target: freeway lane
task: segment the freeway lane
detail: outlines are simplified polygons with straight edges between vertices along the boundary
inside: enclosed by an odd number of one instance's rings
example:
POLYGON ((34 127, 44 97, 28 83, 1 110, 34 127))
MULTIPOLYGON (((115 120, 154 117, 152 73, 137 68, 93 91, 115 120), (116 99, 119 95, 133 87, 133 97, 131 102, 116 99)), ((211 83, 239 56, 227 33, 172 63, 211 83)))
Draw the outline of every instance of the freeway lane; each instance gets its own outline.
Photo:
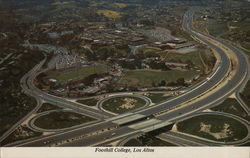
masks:
MULTIPOLYGON (((228 70, 230 70, 230 61, 226 53, 215 45, 200 36, 191 29, 192 15, 189 11, 184 17, 184 29, 188 31, 191 35, 201 40, 208 45, 213 48, 218 52, 221 57, 221 62, 219 67, 215 74, 201 86, 192 90, 191 91, 171 100, 161 104, 151 107, 145 109, 137 112, 136 113, 148 115, 155 114, 168 108, 177 106, 195 98, 201 94, 206 92, 210 89, 213 89, 216 84, 220 83, 221 80, 228 74, 228 70)), ((238 90, 241 85, 237 85, 234 83, 240 83, 246 78, 248 66, 245 57, 239 52, 233 52, 236 54, 240 64, 239 64, 237 68, 236 75, 232 79, 232 80, 222 87, 217 91, 206 98, 203 99, 190 106, 181 108, 173 112, 162 114, 158 118, 162 120, 170 120, 170 119, 174 122, 184 119, 205 108, 212 102, 215 101, 211 105, 225 99, 225 97, 238 90)), ((79 136, 87 129, 92 132, 93 132, 101 128, 98 126, 94 126, 84 129, 80 129, 66 132, 59 135, 49 137, 35 141, 31 142, 32 143, 27 142, 26 144, 19 144, 22 146, 46 146, 43 144, 44 140, 48 140, 56 138, 57 141, 64 140, 69 138, 73 138, 79 136)), ((76 143, 72 142, 70 144, 65 144, 62 146, 77 146, 86 145, 86 143, 80 141, 76 141, 76 143)), ((92 141, 89 139, 88 145, 97 145, 98 139, 100 143, 104 140, 97 136, 96 139, 92 141)), ((124 134, 123 132, 119 133, 120 129, 118 128, 113 131, 118 134, 114 137, 114 141, 120 134, 124 134)), ((101 126, 105 127, 105 124, 110 125, 111 123, 109 120, 108 122, 100 123, 100 127, 101 126)))
POLYGON ((62 146, 93 146, 97 145, 102 144, 105 142, 108 144, 110 142, 118 140, 124 137, 130 137, 134 135, 135 133, 139 133, 144 134, 133 129, 126 127, 121 127, 123 128, 119 128, 114 131, 110 131, 94 136, 86 137, 82 139, 68 143, 64 145, 59 145, 62 146))
POLYGON ((161 134, 158 136, 155 137, 158 138, 164 141, 169 142, 175 144, 177 144, 183 146, 207 146, 205 145, 204 145, 202 141, 201 142, 201 143, 196 140, 197 141, 191 141, 188 139, 184 139, 187 137, 182 138, 184 137, 181 135, 177 135, 166 133, 162 133, 164 134, 161 134))

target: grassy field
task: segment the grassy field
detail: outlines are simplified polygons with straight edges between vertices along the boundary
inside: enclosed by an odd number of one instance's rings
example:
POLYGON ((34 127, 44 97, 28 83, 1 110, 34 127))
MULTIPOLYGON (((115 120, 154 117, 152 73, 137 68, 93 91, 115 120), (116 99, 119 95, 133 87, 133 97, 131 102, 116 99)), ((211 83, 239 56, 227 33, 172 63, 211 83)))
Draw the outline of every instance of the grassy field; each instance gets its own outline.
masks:
POLYGON ((207 64, 209 64, 214 57, 211 52, 207 51, 209 50, 204 48, 200 48, 197 51, 184 54, 176 53, 167 53, 157 49, 145 47, 141 47, 143 48, 139 48, 139 51, 146 55, 151 55, 153 54, 158 55, 165 59, 166 60, 174 61, 184 63, 192 63, 194 68, 195 66, 196 68, 197 69, 203 71, 204 69, 204 65, 202 61, 202 60, 207 64))
POLYGON ((200 53, 203 53, 203 51, 195 51, 197 52, 193 52, 185 54, 171 53, 169 53, 165 56, 167 60, 174 60, 180 62, 187 62, 189 61, 193 63, 195 67, 196 65, 199 69, 199 70, 203 71, 204 67, 204 66, 200 57, 200 53))
MULTIPOLYGON (((229 27, 231 28, 229 32, 228 33, 223 35, 222 37, 226 39, 228 39, 233 42, 237 44, 239 44, 244 48, 250 50, 250 39, 249 35, 250 31, 249 25, 249 21, 242 21, 240 22, 231 22, 229 23, 229 27)), ((244 52, 250 55, 250 53, 246 51, 244 52)))
POLYGON ((174 14, 181 16, 184 16, 182 15, 186 12, 188 8, 186 7, 176 7, 171 10, 174 14))
POLYGON ((132 70, 125 72, 125 73, 121 80, 122 83, 130 85, 141 86, 152 86, 152 83, 158 84, 163 80, 167 82, 167 83, 172 82, 176 82, 178 78, 183 78, 186 80, 192 79, 194 77, 200 73, 194 70, 188 71, 171 70, 167 71, 163 71, 145 70, 132 70))
POLYGON ((241 106, 237 101, 237 100, 229 98, 230 99, 226 99, 223 103, 218 106, 211 108, 211 110, 217 111, 224 112, 236 115, 241 117, 249 121, 250 121, 250 116, 248 116, 244 109, 241 106))
POLYGON ((207 24, 207 28, 210 34, 214 36, 219 36, 228 32, 229 30, 227 23, 223 22, 220 22, 216 20, 211 20, 211 18, 207 24))
POLYGON ((121 13, 116 11, 108 10, 98 10, 97 12, 98 14, 102 14, 108 18, 113 19, 120 18, 121 17, 121 13))
POLYGON ((104 102, 102 107, 106 110, 110 111, 114 113, 120 114, 136 109, 141 107, 145 105, 145 101, 143 99, 135 97, 115 97, 117 98, 112 98, 104 102), (126 99, 129 99, 130 101, 126 101, 126 99), (132 99, 134 101, 131 101, 132 99), (128 106, 123 106, 126 105, 128 106))
POLYGON ((82 104, 84 104, 90 106, 96 106, 96 105, 99 100, 94 98, 90 99, 88 99, 80 100, 76 101, 82 104))
POLYGON ((202 17, 201 19, 202 14, 198 13, 197 12, 194 16, 194 20, 193 25, 194 29, 202 32, 207 32, 206 28, 207 22, 208 21, 205 21, 202 17))
POLYGON ((194 39, 191 37, 191 35, 184 31, 180 29, 176 32, 176 35, 174 36, 184 38, 191 41, 194 39))
POLYGON ((163 93, 147 93, 143 95, 149 98, 150 98, 153 103, 158 103, 167 99, 171 97, 171 96, 166 95, 163 93))
POLYGON ((57 80, 59 81, 57 82, 63 83, 68 81, 72 79, 77 79, 86 77, 92 74, 105 72, 105 67, 101 66, 88 66, 90 67, 85 67, 78 70, 75 69, 69 72, 65 72, 55 76, 53 76, 51 77, 57 80))
POLYGON ((178 130, 182 132, 187 133, 205 138, 213 140, 222 141, 229 141, 240 140, 244 138, 247 134, 248 132, 246 127, 242 124, 234 119, 223 116, 215 115, 203 115, 201 116, 197 116, 187 120, 181 122, 177 124, 178 130), (210 132, 217 133, 222 131, 225 123, 229 124, 230 126, 229 128, 232 132, 228 137, 217 139, 209 133, 203 131, 199 131, 201 130, 201 123, 203 123, 207 125, 210 124, 211 126, 210 132))
POLYGON ((92 118, 87 116, 82 115, 77 113, 69 112, 53 112, 48 114, 40 117, 36 120, 35 120, 34 124, 38 127, 45 129, 59 129, 66 128, 81 124, 85 123, 96 120, 92 118))
POLYGON ((177 146, 175 145, 170 143, 154 137, 149 139, 145 139, 141 137, 137 138, 139 139, 132 139, 128 141, 128 142, 123 145, 126 146, 177 146))
MULTIPOLYGON (((249 24, 249 19, 247 18, 240 18, 240 20, 222 20, 219 18, 225 18, 226 15, 219 14, 217 15, 211 15, 214 16, 214 19, 210 19, 206 21, 206 26, 205 26, 211 35, 216 36, 220 36, 225 39, 232 41, 232 42, 240 45, 244 48, 249 50, 250 48, 250 39, 249 35, 250 31, 249 24)), ((235 10, 231 12, 232 16, 234 16, 239 13, 239 10, 235 10)), ((244 10, 240 10, 241 13, 239 14, 246 13, 247 13, 249 17, 249 11, 244 10)), ((250 53, 246 51, 245 52, 249 55, 250 53)), ((247 16, 243 14, 241 17, 247 16)))
POLYGON ((55 105, 48 103, 44 103, 41 108, 37 111, 39 113, 51 110, 54 110, 63 109, 55 105))

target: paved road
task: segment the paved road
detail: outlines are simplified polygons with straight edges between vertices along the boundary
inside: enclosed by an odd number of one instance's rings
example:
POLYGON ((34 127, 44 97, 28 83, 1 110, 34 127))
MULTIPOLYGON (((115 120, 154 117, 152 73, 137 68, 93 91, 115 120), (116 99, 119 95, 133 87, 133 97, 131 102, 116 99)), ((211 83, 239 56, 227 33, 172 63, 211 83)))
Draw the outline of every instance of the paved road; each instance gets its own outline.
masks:
MULTIPOLYGON (((193 36, 203 42, 217 51, 221 57, 221 61, 219 66, 213 75, 202 84, 186 93, 183 94, 166 102, 150 107, 144 109, 136 112, 147 116, 158 113, 165 110, 167 112, 160 115, 156 115, 158 120, 159 119, 164 121, 168 120, 174 123, 184 119, 193 115, 196 113, 208 108, 219 102, 240 89, 242 83, 246 78, 248 74, 248 68, 249 68, 246 57, 242 53, 240 50, 236 49, 231 45, 213 37, 208 35, 203 35, 222 43, 232 49, 239 61, 239 65, 238 66, 235 74, 230 81, 229 81, 217 91, 212 93, 208 96, 196 102, 190 106, 184 106, 177 110, 169 112, 168 108, 174 108, 177 106, 197 98, 200 94, 206 93, 218 85, 228 74, 230 70, 231 66, 230 60, 226 53, 221 49, 198 34, 192 30, 191 24, 192 22, 192 17, 193 11, 186 13, 184 17, 183 28, 187 31, 193 36)), ((104 121, 98 125, 87 128, 83 128, 47 137, 34 141, 23 144, 18 144, 21 146, 46 146, 43 141, 49 141, 53 144, 54 143, 50 141, 58 142, 63 140, 70 139, 80 136, 87 130, 92 133, 103 128, 111 126, 116 126, 110 121, 104 121)), ((94 139, 90 139, 86 137, 84 137, 79 140, 68 143, 63 144, 62 146, 82 146, 86 145, 90 146, 101 144, 103 143, 103 135, 99 135, 94 137, 94 139), (84 139, 87 139, 88 143, 85 142, 84 139)), ((126 137, 130 135, 134 135, 136 131, 127 127, 118 127, 109 132, 104 133, 110 136, 109 140, 115 140, 121 136, 126 135, 126 137), (116 136, 112 136, 112 133, 116 133, 116 136)), ((55 100, 55 98, 51 96, 47 97, 47 96, 42 99, 48 99, 55 100)))
POLYGON ((164 141, 169 142, 175 144, 179 146, 213 146, 211 145, 216 146, 214 145, 203 143, 205 142, 198 139, 192 138, 190 141, 190 137, 189 137, 185 135, 178 134, 178 133, 169 132, 167 133, 163 133, 158 136, 155 137, 158 138, 164 141))

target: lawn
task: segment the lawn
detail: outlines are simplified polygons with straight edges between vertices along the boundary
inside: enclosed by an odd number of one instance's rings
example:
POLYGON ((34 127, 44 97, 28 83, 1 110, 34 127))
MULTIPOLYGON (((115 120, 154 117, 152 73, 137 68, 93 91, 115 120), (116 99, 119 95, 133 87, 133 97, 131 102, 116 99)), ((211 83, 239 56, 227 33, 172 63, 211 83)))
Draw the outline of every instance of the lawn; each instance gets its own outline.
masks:
POLYGON ((174 14, 181 16, 183 16, 183 15, 187 10, 189 8, 185 7, 179 6, 181 7, 176 7, 171 10, 174 14))
POLYGON ((206 114, 206 115, 197 116, 187 120, 181 122, 177 124, 178 130, 181 132, 187 133, 205 138, 218 141, 231 141, 240 140, 244 138, 248 133, 247 128, 241 123, 236 120, 233 119, 228 117, 217 115, 206 114), (228 129, 233 133, 229 133, 227 137, 217 139, 209 133, 203 131, 199 131, 201 130, 201 123, 203 123, 207 125, 211 125, 210 132, 216 133, 220 133, 223 130, 225 123, 230 125, 228 129))
POLYGON ((215 107, 211 108, 211 110, 217 111, 224 112, 236 115, 241 117, 249 121, 250 121, 250 116, 248 116, 244 109, 241 106, 236 99, 228 98, 230 99, 227 99, 221 104, 215 107))
POLYGON ((98 10, 97 12, 98 14, 102 14, 108 18, 113 19, 120 18, 121 17, 121 13, 116 11, 108 10, 98 10))
POLYGON ((106 71, 105 67, 101 66, 88 66, 90 67, 85 67, 78 70, 75 69, 68 72, 64 72, 58 75, 54 76, 51 77, 55 79, 57 80, 61 83, 66 82, 72 79, 77 79, 86 77, 92 74, 105 72, 106 71))
POLYGON ((192 63, 199 68, 199 70, 203 71, 204 70, 204 66, 200 57, 200 53, 204 53, 204 51, 195 51, 197 52, 193 52, 185 54, 173 53, 169 53, 165 56, 167 60, 171 60, 183 63, 193 62, 192 63))
POLYGON ((134 97, 115 97, 117 98, 112 98, 105 101, 104 102, 102 107, 106 110, 110 111, 114 113, 121 114, 138 108, 142 107, 146 104, 144 100, 140 98, 134 97))
POLYGON ((144 48, 139 48, 139 51, 143 52, 145 55, 150 54, 156 54, 160 56, 169 61, 172 61, 184 63, 192 63, 194 68, 194 66, 198 67, 196 69, 203 71, 204 69, 204 65, 202 61, 203 59, 206 64, 210 64, 208 63, 211 62, 212 58, 214 60, 215 57, 213 56, 211 52, 208 51, 208 49, 201 48, 197 51, 184 54, 176 53, 170 53, 162 52, 161 50, 153 49, 155 48, 142 47, 144 48))
POLYGON ((215 20, 211 20, 211 18, 207 24, 207 28, 210 34, 214 36, 219 36, 228 32, 229 30, 228 26, 226 22, 222 22, 215 20))
POLYGON ((59 112, 52 112, 46 115, 44 115, 35 120, 34 124, 38 127, 45 129, 59 129, 66 128, 89 122, 92 121, 94 121, 96 119, 86 116, 76 113, 70 112, 65 112, 61 111, 59 112))
POLYGON ((48 103, 44 103, 37 112, 39 113, 51 110, 56 110, 61 109, 61 108, 55 105, 48 103))
POLYGON ((150 98, 153 103, 158 103, 162 101, 166 100, 172 96, 167 95, 164 93, 147 93, 143 95, 149 98, 150 98))
POLYGON ((96 105, 99 100, 95 98, 90 99, 79 100, 76 102, 89 106, 96 106, 96 105))
MULTIPOLYGON (((231 22, 229 25, 231 29, 230 30, 228 33, 223 35, 222 37, 231 41, 237 44, 240 44, 243 48, 248 49, 250 49, 250 41, 249 32, 250 34, 249 22, 247 21, 241 21, 241 22, 234 23, 236 22, 231 22)), ((247 53, 249 56, 249 52, 247 51, 244 52, 247 53)))
POLYGON ((132 70, 125 72, 125 73, 121 80, 121 83, 132 85, 149 87, 153 85, 153 83, 157 85, 163 80, 167 82, 167 83, 172 82, 176 82, 179 78, 183 78, 186 80, 192 79, 193 78, 200 73, 194 70, 187 71, 171 70, 167 71, 149 70, 132 70))

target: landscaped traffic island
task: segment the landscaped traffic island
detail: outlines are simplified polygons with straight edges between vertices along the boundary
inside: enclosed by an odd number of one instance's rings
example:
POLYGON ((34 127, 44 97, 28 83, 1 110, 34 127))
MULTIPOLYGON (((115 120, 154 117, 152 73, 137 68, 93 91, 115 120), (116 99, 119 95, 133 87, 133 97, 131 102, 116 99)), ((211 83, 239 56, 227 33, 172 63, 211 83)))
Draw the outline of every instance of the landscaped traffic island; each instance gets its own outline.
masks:
POLYGON ((95 119, 87 116, 82 115, 77 113, 65 111, 55 111, 41 116, 34 121, 34 125, 40 128, 45 129, 60 129, 72 127, 78 125, 92 121, 96 120, 95 119))
POLYGON ((103 102, 102 107, 104 109, 107 111, 109 111, 118 114, 124 113, 142 107, 146 105, 146 101, 141 98, 129 96, 125 96, 123 97, 117 97, 111 98, 103 102))
POLYGON ((190 119, 181 122, 177 124, 177 127, 180 132, 182 132, 194 135, 212 140, 224 142, 228 142, 240 140, 246 137, 248 133, 248 131, 245 125, 237 120, 236 120, 232 118, 220 115, 212 114, 203 114, 205 115, 196 116, 190 119))

